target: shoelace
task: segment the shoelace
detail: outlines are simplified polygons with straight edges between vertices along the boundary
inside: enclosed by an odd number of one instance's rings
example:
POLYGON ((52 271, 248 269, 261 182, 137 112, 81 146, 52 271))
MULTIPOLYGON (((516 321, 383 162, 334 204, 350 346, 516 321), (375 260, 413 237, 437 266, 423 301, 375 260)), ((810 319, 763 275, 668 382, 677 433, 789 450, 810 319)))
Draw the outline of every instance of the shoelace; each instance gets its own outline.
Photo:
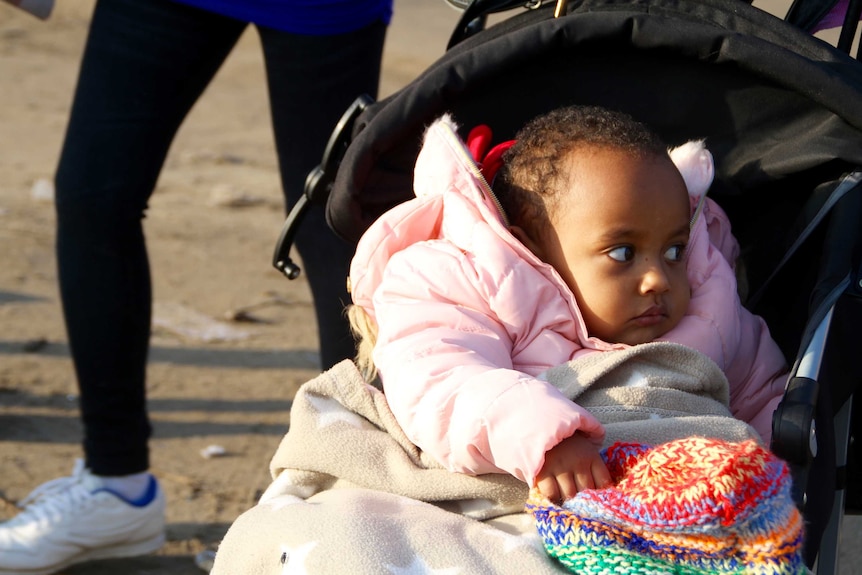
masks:
POLYGON ((71 476, 63 477, 46 482, 35 489, 17 505, 24 510, 9 522, 11 524, 23 521, 40 520, 49 517, 58 511, 71 505, 89 496, 91 492, 84 485, 85 468, 83 460, 77 459, 71 476))

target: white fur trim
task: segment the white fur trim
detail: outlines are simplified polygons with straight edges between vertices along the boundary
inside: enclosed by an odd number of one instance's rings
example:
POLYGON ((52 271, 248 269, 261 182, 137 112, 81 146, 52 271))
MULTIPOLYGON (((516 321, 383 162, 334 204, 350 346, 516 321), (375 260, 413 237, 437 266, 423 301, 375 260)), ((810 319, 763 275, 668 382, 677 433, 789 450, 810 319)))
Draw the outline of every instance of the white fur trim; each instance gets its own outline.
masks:
POLYGON ((441 126, 445 126, 453 132, 457 133, 460 126, 455 121, 453 116, 447 112, 436 119, 427 126, 423 138, 423 142, 428 136, 430 131, 435 128, 439 128, 441 126))
POLYGON ((688 142, 669 151, 670 157, 684 179, 690 197, 700 198, 704 196, 712 183, 714 176, 714 162, 712 154, 706 149, 704 140, 699 140, 688 142))

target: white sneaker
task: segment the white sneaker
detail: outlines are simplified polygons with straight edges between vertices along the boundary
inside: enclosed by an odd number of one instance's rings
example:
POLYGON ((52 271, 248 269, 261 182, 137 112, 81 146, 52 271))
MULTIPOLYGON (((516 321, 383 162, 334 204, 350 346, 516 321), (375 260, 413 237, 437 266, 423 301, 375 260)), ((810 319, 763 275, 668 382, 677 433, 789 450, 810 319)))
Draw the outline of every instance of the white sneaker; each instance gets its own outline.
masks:
POLYGON ((96 559, 137 556, 158 550, 164 544, 165 501, 163 493, 153 477, 146 496, 140 502, 130 502, 105 489, 98 478, 85 469, 83 461, 78 460, 71 477, 59 478, 41 485, 18 505, 24 509, 15 518, 0 524, 0 575, 48 575, 76 563, 96 559))

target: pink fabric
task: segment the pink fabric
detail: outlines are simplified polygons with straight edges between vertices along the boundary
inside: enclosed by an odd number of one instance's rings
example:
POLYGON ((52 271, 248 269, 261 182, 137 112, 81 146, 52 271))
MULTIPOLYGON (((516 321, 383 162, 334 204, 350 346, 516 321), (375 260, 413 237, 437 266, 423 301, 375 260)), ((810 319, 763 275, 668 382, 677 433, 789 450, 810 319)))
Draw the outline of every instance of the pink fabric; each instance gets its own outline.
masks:
MULTIPOLYGON (((360 240, 350 271, 353 301, 365 309, 380 327, 374 356, 391 409, 410 440, 453 471, 475 474, 505 472, 531 484, 543 464, 545 452, 578 430, 600 444, 604 431, 593 416, 538 377, 542 372, 582 354, 627 347, 588 337, 573 295, 554 269, 539 260, 508 232, 485 181, 449 119, 444 117, 429 128, 415 168, 414 189, 416 198, 397 206, 378 219, 360 240)), ((663 338, 695 348, 712 358, 727 373, 731 386, 731 410, 738 417, 749 422, 769 441, 772 411, 784 392, 784 359, 761 320, 744 310, 737 297, 734 273, 725 257, 735 257, 737 247, 724 212, 709 199, 693 230, 688 274, 693 288, 691 309, 680 324, 663 338)), ((710 184, 703 181, 703 161, 693 177, 681 168, 688 185, 702 187, 691 200, 694 205, 710 184)), ((712 179, 711 156, 707 176, 712 179)))

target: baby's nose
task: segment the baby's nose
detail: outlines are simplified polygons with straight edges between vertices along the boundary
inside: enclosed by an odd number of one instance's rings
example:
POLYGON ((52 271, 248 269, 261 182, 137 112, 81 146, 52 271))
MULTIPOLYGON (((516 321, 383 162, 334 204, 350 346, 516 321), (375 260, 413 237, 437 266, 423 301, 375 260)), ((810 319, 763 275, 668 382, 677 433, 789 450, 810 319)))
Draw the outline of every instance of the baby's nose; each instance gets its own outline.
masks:
POLYGON ((641 293, 645 294, 653 292, 664 293, 670 289, 670 283, 668 275, 662 267, 657 265, 651 265, 641 278, 641 293))

